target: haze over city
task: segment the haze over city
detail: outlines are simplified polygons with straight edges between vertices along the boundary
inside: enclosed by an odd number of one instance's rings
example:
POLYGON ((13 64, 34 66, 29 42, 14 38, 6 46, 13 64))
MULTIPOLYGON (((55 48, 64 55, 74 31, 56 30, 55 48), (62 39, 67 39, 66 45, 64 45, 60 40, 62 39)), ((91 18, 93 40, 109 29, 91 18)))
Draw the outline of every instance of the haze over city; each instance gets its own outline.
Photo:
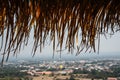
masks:
MULTIPOLYGON (((98 52, 97 48, 96 49, 96 53, 93 52, 89 53, 89 51, 85 53, 86 52, 81 52, 77 57, 76 54, 76 50, 73 50, 75 51, 71 54, 70 52, 69 54, 67 50, 62 51, 61 54, 61 59, 67 59, 65 60, 70 59, 83 59, 96 58, 111 57, 111 58, 114 57, 112 58, 120 57, 120 33, 118 32, 119 33, 115 33, 115 35, 109 36, 111 35, 107 36, 107 40, 104 35, 102 37, 101 35, 100 45, 100 49, 98 54, 97 50, 98 52)), ((49 59, 53 59, 52 54, 53 56, 53 49, 51 44, 49 45, 50 44, 46 44, 46 45, 43 49, 41 53, 39 51, 39 47, 35 55, 33 56, 32 52, 31 54, 32 50, 32 42, 31 40, 28 46, 26 46, 23 50, 22 49, 20 53, 15 56, 14 56, 11 54, 9 59, 11 60, 12 58, 12 60, 21 59, 28 59, 28 58, 32 60, 33 58, 33 60, 38 59, 45 60, 49 59)), ((60 52, 55 52, 54 57, 54 59, 59 59, 60 57, 60 52)), ((97 47, 97 39, 96 41, 96 47, 97 47)))

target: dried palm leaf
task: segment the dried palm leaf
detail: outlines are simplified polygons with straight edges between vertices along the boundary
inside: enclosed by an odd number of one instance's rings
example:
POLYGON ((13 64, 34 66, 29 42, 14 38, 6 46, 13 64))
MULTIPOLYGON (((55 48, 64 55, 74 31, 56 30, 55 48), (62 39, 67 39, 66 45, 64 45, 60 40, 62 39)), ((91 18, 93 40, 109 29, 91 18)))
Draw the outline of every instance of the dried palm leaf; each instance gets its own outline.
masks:
POLYGON ((62 49, 65 45, 69 52, 72 52, 74 48, 77 48, 77 54, 85 49, 87 50, 85 51, 91 50, 96 51, 95 42, 97 38, 99 43, 100 41, 100 35, 109 33, 109 32, 114 34, 116 31, 120 31, 120 0, 18 0, 0 0, 0 37, 1 41, 0 48, 0 52, 3 52, 3 62, 4 60, 4 56, 6 55, 8 60, 9 55, 12 53, 11 50, 15 50, 12 52, 17 55, 17 51, 21 51, 21 47, 22 45, 26 46, 28 43, 30 35, 31 30, 34 30, 34 42, 33 49, 34 55, 39 45, 41 51, 46 42, 47 38, 49 37, 51 42, 53 42, 53 51, 56 51, 55 48, 60 47, 60 51, 62 51, 62 49), (77 39, 81 37, 83 39, 77 39), (76 40, 76 45, 75 43, 76 40), (62 43, 67 43, 65 44, 62 43), (77 43, 82 43, 80 44, 77 43), (55 45, 58 44, 57 46, 55 45))

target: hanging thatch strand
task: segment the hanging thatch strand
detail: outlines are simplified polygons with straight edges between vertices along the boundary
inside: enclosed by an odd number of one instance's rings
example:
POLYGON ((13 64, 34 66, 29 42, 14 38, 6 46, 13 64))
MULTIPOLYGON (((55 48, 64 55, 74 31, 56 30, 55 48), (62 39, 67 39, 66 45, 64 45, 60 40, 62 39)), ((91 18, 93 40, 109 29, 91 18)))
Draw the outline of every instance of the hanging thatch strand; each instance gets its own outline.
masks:
POLYGON ((48 36, 50 37, 50 41, 54 42, 53 43, 53 49, 54 51, 56 47, 55 44, 57 40, 58 42, 58 46, 60 46, 60 50, 61 50, 63 46, 63 42, 66 42, 66 49, 68 49, 68 51, 73 51, 71 50, 75 48, 76 45, 78 52, 78 53, 84 49, 85 48, 87 49, 85 50, 92 49, 95 51, 95 40, 96 38, 100 38, 100 34, 104 34, 109 32, 113 33, 120 30, 120 0, 0 0, 0 36, 1 40, 0 47, 0 52, 4 51, 3 52, 3 59, 4 61, 4 56, 7 55, 7 60, 11 51, 15 52, 16 53, 21 50, 21 46, 23 45, 27 45, 30 34, 31 29, 34 29, 34 41, 33 50, 35 53, 40 43, 40 50, 41 50, 45 43, 48 36), (81 40, 77 39, 81 37, 81 40))

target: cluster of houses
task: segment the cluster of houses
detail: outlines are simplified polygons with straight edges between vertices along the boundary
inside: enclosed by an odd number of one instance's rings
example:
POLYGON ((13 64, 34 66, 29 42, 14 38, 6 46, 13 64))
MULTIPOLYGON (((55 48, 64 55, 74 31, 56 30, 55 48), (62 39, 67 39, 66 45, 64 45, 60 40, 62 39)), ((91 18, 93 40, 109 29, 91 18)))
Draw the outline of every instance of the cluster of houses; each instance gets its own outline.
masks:
MULTIPOLYGON (((108 71, 110 70, 108 66, 116 65, 119 63, 115 62, 117 63, 114 63, 110 61, 107 61, 103 66, 103 62, 99 61, 95 61, 97 62, 93 61, 96 63, 89 62, 91 61, 87 61, 77 62, 74 61, 70 62, 65 63, 67 62, 45 62, 38 65, 39 64, 25 65, 27 66, 23 65, 19 66, 21 67, 24 67, 28 69, 24 70, 21 70, 21 72, 25 72, 30 75, 32 76, 42 78, 40 77, 41 75, 43 79, 42 80, 49 80, 47 79, 45 78, 49 78, 51 76, 52 76, 51 78, 53 79, 48 79, 50 80, 54 79, 52 77, 57 76, 58 79, 60 80, 64 80, 68 79, 69 80, 69 79, 71 75, 69 74, 72 74, 75 68, 76 70, 79 69, 83 70, 84 68, 89 71, 93 70, 91 69, 100 70, 104 70, 102 71, 106 70, 108 71), (51 71, 47 69, 51 69, 49 68, 57 69, 52 71, 51 71), (46 76, 48 77, 44 77, 45 76, 46 76), (60 64, 62 63, 62 65, 60 64), (65 69, 62 69, 63 68, 65 69)), ((85 74, 78 74, 80 75, 75 77, 76 79, 77 80, 104 80, 102 79, 93 79, 85 77, 85 74), (81 77, 82 76, 84 77, 81 77)), ((120 80, 119 78, 111 77, 106 78, 108 79, 104 79, 107 80, 120 80)), ((35 80, 37 80, 36 78, 35 80)), ((55 78, 54 80, 56 80, 55 78)))
POLYGON ((48 76, 53 75, 68 75, 74 72, 72 71, 74 70, 68 70, 56 71, 40 71, 30 70, 32 71, 27 71, 27 73, 33 76, 34 74, 34 76, 45 75, 50 75, 48 76))

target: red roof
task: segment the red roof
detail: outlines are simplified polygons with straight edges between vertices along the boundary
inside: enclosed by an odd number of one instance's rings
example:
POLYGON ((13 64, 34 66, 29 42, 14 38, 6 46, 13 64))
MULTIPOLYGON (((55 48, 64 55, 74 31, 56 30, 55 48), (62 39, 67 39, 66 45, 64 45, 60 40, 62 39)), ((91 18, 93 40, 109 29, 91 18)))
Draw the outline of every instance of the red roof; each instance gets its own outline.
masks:
POLYGON ((106 80, 117 80, 117 78, 114 78, 110 77, 106 80))

